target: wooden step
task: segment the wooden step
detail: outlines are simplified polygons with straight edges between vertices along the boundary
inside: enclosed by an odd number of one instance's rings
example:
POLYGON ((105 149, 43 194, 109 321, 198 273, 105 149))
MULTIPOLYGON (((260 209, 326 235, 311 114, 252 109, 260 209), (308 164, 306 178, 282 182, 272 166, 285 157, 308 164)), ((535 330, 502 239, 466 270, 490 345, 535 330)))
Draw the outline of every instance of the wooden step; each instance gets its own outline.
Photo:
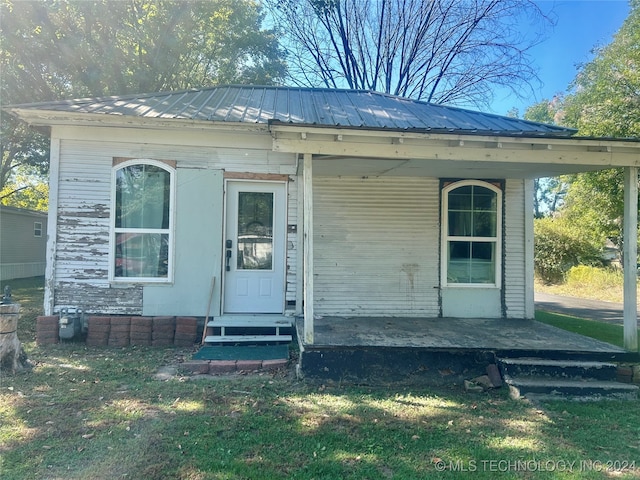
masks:
POLYGON ((209 335, 204 338, 204 343, 255 343, 278 342, 292 342, 292 335, 284 335, 278 334, 276 335, 209 335))
POLYGON ((207 327, 232 327, 263 328, 292 327, 292 318, 279 315, 275 316, 261 315, 241 315, 237 316, 225 316, 214 318, 207 323, 207 327))

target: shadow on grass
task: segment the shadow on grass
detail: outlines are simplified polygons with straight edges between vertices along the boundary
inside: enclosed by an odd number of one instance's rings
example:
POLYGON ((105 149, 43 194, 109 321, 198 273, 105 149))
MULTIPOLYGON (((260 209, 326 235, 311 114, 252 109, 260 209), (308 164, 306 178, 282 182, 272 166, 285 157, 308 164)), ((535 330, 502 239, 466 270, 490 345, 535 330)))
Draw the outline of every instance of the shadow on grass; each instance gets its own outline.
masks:
MULTIPOLYGON (((37 363, 32 373, 0 377, 0 471, 2 480, 39 478, 94 479, 128 478, 201 480, 212 479, 408 479, 457 478, 471 471, 474 478, 603 478, 602 472, 556 471, 561 462, 595 460, 603 462, 614 459, 640 462, 640 403, 602 402, 596 405, 577 405, 562 401, 543 407, 510 400, 504 390, 481 394, 465 394, 460 387, 443 388, 415 387, 376 388, 314 385, 298 381, 289 370, 260 375, 208 377, 178 377, 162 382, 153 377, 158 367, 178 361, 189 352, 171 348, 88 348, 80 343, 31 348, 31 358, 37 363)), ((637 474, 627 469, 627 477, 637 474)))
MULTIPOLYGON (((87 348, 77 345, 59 345, 33 350, 38 364, 32 373, 0 378, 0 411, 3 421, 0 431, 3 479, 48 478, 242 479, 319 478, 388 479, 457 478, 462 471, 474 470, 474 478, 527 477, 527 472, 508 471, 509 460, 558 462, 588 459, 607 461, 615 445, 615 457, 640 460, 640 411, 636 402, 626 414, 616 401, 577 407, 567 401, 552 405, 550 410, 510 400, 503 390, 484 394, 466 394, 458 388, 381 388, 317 386, 297 381, 289 371, 261 375, 155 380, 156 367, 170 363, 181 353, 173 349, 132 348, 112 349, 87 348), (589 423, 588 434, 578 425, 589 423)), ((536 472, 536 478, 558 478, 557 472, 536 472)), ((582 472, 572 472, 562 478, 590 478, 582 472)))

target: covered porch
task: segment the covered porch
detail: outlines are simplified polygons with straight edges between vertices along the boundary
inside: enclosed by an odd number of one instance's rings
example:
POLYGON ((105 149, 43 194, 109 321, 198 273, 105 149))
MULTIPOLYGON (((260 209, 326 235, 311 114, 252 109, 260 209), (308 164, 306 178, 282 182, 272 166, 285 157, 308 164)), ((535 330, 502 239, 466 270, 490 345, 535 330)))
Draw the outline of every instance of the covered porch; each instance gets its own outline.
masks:
MULTIPOLYGON (((298 172, 301 182, 298 208, 302 228, 297 230, 301 253, 298 267, 297 312, 303 320, 298 322, 299 337, 305 350, 345 346, 369 349, 417 348, 462 350, 480 352, 510 350, 531 352, 543 347, 544 351, 594 353, 591 342, 534 322, 533 266, 533 178, 616 168, 624 168, 624 252, 624 351, 637 352, 637 292, 638 176, 640 161, 640 142, 627 140, 558 137, 553 134, 534 136, 431 133, 337 129, 319 129, 302 125, 292 126, 274 122, 270 125, 274 151, 298 153, 298 172), (326 215, 316 222, 320 215, 317 177, 332 179, 334 184, 341 178, 354 177, 369 181, 373 178, 502 179, 522 181, 522 192, 510 199, 507 184, 504 222, 518 218, 517 233, 506 226, 500 237, 505 243, 502 258, 505 275, 496 282, 500 312, 472 312, 484 294, 475 285, 456 297, 448 295, 456 286, 447 283, 446 271, 415 298, 424 299, 427 291, 437 292, 437 306, 428 311, 425 306, 417 306, 407 316, 413 317, 425 312, 427 319, 393 318, 392 327, 384 316, 400 315, 397 304, 389 305, 379 318, 340 319, 331 316, 367 311, 366 307, 380 298, 366 298, 355 306, 348 304, 350 297, 342 291, 352 284, 374 285, 378 272, 388 272, 384 267, 363 274, 355 268, 332 280, 333 290, 325 289, 327 272, 334 273, 340 261, 326 262, 356 242, 344 232, 353 225, 353 218, 327 229, 326 215), (447 304, 465 304, 471 307, 463 312, 444 309, 447 304), (317 254, 320 242, 332 235, 334 243, 317 254), (342 310, 326 307, 340 296, 342 310), (520 245, 507 245, 507 240, 522 237, 520 245), (485 315, 493 319, 461 318, 485 315), (518 298, 509 306, 506 299, 518 298), (421 329, 411 322, 420 322, 421 329)), ((437 212, 437 220, 421 227, 423 232, 437 232, 427 245, 446 245, 446 234, 437 233, 447 217, 440 202, 428 203, 425 199, 423 211, 429 208, 437 212)), ((432 264, 424 260, 402 264, 400 269, 412 281, 416 266, 432 272, 442 272, 446 261, 446 251, 443 246, 432 264)), ((402 239, 361 257, 363 262, 375 262, 401 250, 402 239)), ((357 237, 358 247, 379 236, 372 228, 373 235, 357 237)), ((359 200, 363 205, 373 205, 374 193, 359 200)), ((348 202, 341 198, 343 208, 332 213, 336 217, 343 214, 348 202)), ((393 212, 398 217, 409 214, 399 208, 393 212)))

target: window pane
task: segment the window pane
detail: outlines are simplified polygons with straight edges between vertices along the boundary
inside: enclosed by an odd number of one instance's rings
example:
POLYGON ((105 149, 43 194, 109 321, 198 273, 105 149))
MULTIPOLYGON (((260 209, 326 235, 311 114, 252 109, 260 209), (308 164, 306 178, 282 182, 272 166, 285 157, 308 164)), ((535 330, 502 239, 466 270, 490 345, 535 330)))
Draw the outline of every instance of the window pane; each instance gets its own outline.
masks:
POLYGON ((470 283, 495 283, 495 243, 491 242, 474 242, 472 246, 472 258, 470 274, 470 283))
POLYGON ((472 235, 472 216, 471 212, 459 212, 449 211, 449 236, 468 236, 472 235))
POLYGON ((475 186, 474 191, 473 198, 474 210, 497 211, 497 194, 493 191, 487 188, 483 187, 475 186))
POLYGON ((168 171, 154 165, 140 164, 122 168, 116 171, 116 228, 144 228, 165 229, 169 228, 170 175, 168 171))
POLYGON ((238 209, 237 268, 245 270, 272 270, 273 234, 273 193, 259 192, 239 192, 238 203, 238 209))
POLYGON ((457 188, 449 193, 448 201, 450 210, 470 210, 472 206, 471 199, 472 189, 471 185, 457 188))
POLYGON ((496 213, 494 212, 477 211, 473 213, 473 236, 480 237, 495 237, 497 225, 496 224, 496 213))
POLYGON ((148 277, 157 278, 168 277, 168 249, 169 235, 156 233, 116 233, 115 277, 148 277))
POLYGON ((450 283, 495 283, 495 242, 468 242, 450 241, 448 252, 447 281, 450 283))
POLYGON ((471 242, 463 242, 454 241, 449 242, 448 257, 448 267, 447 271, 448 275, 448 282, 455 283, 469 283, 469 273, 471 262, 471 242))

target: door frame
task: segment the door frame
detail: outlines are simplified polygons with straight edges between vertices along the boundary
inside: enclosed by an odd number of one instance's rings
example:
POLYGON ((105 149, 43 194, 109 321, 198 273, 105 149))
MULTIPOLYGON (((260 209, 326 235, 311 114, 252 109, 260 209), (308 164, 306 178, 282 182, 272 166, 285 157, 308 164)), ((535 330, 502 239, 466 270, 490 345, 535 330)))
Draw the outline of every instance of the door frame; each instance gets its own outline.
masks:
MULTIPOLYGON (((283 237, 282 248, 282 260, 279 266, 283 273, 281 286, 282 292, 282 299, 281 308, 279 314, 284 314, 286 307, 287 265, 288 239, 287 235, 288 213, 288 179, 276 180, 248 179, 231 177, 224 179, 224 188, 222 242, 221 240, 222 252, 221 254, 222 262, 220 301, 220 307, 221 315, 260 315, 261 313, 257 312, 249 313, 234 313, 226 311, 225 304, 227 282, 226 259, 225 257, 226 253, 225 243, 227 238, 228 213, 229 203, 228 199, 229 189, 229 184, 236 184, 280 185, 284 186, 283 191, 282 226, 283 237)), ((279 215, 275 215, 275 204, 274 206, 274 233, 279 215)), ((277 314, 279 313, 270 312, 261 314, 267 315, 277 314)), ((274 262, 274 271, 277 267, 274 262)))

